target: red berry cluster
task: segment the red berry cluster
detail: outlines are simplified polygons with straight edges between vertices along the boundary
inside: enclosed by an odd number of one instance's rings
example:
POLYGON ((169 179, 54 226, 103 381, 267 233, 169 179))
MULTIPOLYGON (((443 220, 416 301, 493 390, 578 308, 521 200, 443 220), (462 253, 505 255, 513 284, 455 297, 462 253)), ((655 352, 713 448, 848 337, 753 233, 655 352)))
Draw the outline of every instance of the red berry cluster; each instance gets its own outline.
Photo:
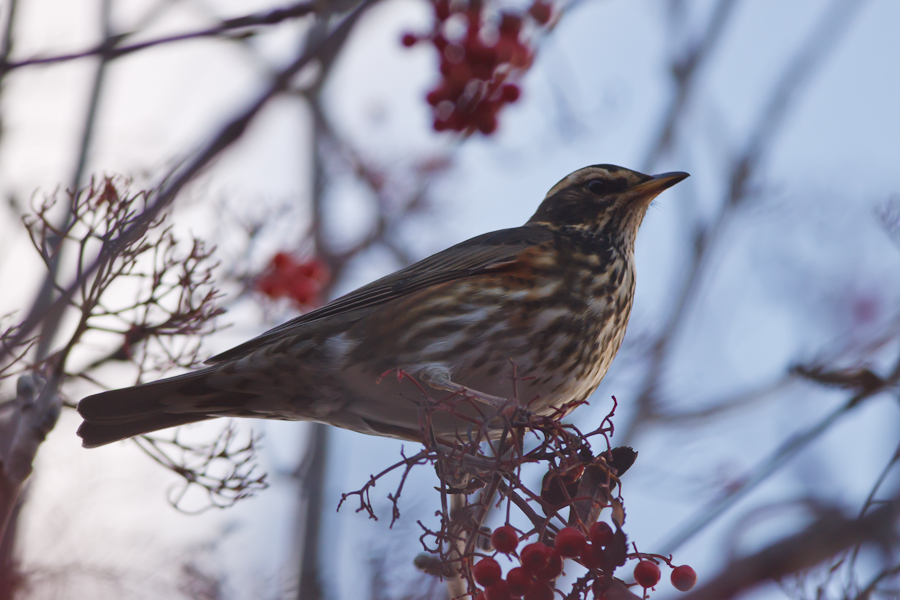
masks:
MULTIPOLYGON (((476 600, 554 600, 554 581, 563 573, 563 561, 567 558, 574 559, 590 570, 593 581, 592 589, 595 600, 605 599, 611 575, 603 571, 611 566, 604 563, 604 550, 617 543, 616 536, 610 526, 603 521, 592 525, 587 536, 575 527, 565 527, 556 534, 554 548, 539 542, 526 545, 518 554, 520 565, 511 569, 504 578, 500 564, 493 558, 483 558, 471 568, 474 581, 485 588, 477 595, 476 600)), ((635 583, 645 589, 654 587, 660 580, 660 568, 654 560, 644 558, 638 562, 634 570, 635 583)), ((520 541, 515 529, 508 525, 497 528, 491 536, 491 543, 497 551, 506 554, 514 554, 520 541)), ((671 576, 672 586, 681 591, 689 591, 696 582, 696 573, 689 565, 674 567, 671 576)))
MULTIPOLYGON (((409 47, 427 39, 439 51, 441 82, 427 94, 427 100, 434 110, 434 130, 473 131, 477 129, 488 136, 497 129, 497 114, 503 105, 516 101, 520 95, 520 87, 507 81, 513 72, 528 69, 534 56, 522 36, 525 16, 509 12, 501 13, 495 23, 485 23, 484 0, 434 0, 435 24, 431 34, 419 36, 409 33, 402 37, 403 45, 409 47), (459 37, 450 37, 452 28, 448 23, 454 20, 465 21, 465 31, 459 37), (485 41, 494 34, 497 40, 485 41)), ((535 0, 526 14, 537 27, 547 25, 552 15, 552 6, 545 0, 535 0)))
MULTIPOLYGON (((553 600, 554 596, 552 583, 563 571, 563 554, 557 549, 551 548, 542 543, 533 543, 524 547, 519 554, 520 566, 511 569, 504 580, 500 566, 494 558, 484 558, 474 565, 472 572, 475 582, 484 587, 476 600, 511 600, 515 598, 524 598, 524 600, 553 600)), ((506 554, 514 554, 519 541, 516 531, 510 526, 503 526, 493 532, 491 542, 495 549, 506 554)))
POLYGON ((322 288, 328 283, 330 276, 328 268, 322 261, 315 259, 305 262, 300 262, 289 253, 279 252, 273 256, 263 274, 256 280, 255 285, 256 290, 271 298, 289 297, 301 308, 308 308, 320 305, 322 288))

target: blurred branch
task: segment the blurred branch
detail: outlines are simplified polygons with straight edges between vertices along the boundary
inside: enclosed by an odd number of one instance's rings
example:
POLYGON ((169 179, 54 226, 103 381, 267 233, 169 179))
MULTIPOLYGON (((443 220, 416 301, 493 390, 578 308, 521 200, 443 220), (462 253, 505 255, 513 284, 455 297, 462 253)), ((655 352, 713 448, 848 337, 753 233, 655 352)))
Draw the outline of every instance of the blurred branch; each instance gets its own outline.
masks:
POLYGON ((375 222, 368 234, 361 240, 348 249, 337 252, 332 251, 324 241, 317 245, 317 255, 328 263, 333 277, 333 281, 337 281, 350 261, 364 252, 375 246, 382 246, 393 254, 401 265, 405 266, 413 262, 414 258, 406 251, 391 241, 392 234, 404 219, 428 205, 428 193, 427 176, 423 176, 417 181, 416 188, 399 208, 393 209, 385 191, 383 174, 371 167, 355 148, 339 137, 329 122, 317 99, 311 99, 311 105, 319 130, 319 145, 326 144, 334 147, 336 152, 349 166, 358 179, 366 185, 373 197, 376 210, 375 222))
MULTIPOLYGON (((53 233, 48 242, 50 248, 60 248, 53 255, 51 260, 46 263, 47 269, 43 285, 35 302, 38 307, 49 303, 58 281, 59 266, 64 254, 62 244, 74 220, 74 204, 77 200, 92 138, 105 74, 109 59, 106 51, 114 42, 110 21, 111 9, 111 0, 102 0, 100 10, 100 26, 105 38, 101 46, 104 50, 97 65, 91 88, 91 92, 78 149, 76 163, 70 185, 72 191, 58 230, 59 234, 53 233)), ((50 311, 42 322, 36 350, 37 359, 41 360, 47 355, 57 332, 64 313, 64 306, 60 306, 57 310, 50 311)), ((63 368, 61 362, 58 367, 63 368)))
POLYGON ((297 600, 320 600, 323 596, 321 571, 320 543, 326 468, 328 453, 329 426, 319 423, 310 423, 307 427, 307 443, 303 458, 305 468, 301 480, 301 489, 304 502, 302 519, 298 519, 298 524, 302 524, 301 537, 301 551, 297 592, 297 600))
POLYGON ((782 390, 797 379, 797 375, 786 373, 753 389, 718 398, 714 404, 703 408, 679 411, 665 412, 660 410, 648 418, 648 421, 655 421, 668 424, 677 424, 681 426, 686 426, 744 408, 778 391, 782 390))
MULTIPOLYGON (((298 510, 297 522, 301 523, 299 576, 297 583, 297 599, 302 600, 320 600, 324 595, 322 587, 320 546, 323 500, 330 433, 328 426, 321 423, 309 423, 308 428, 308 441, 303 460, 307 464, 302 483, 303 498, 302 513, 298 510)), ((319 103, 322 89, 338 56, 352 29, 351 25, 332 35, 332 44, 319 55, 319 71, 317 79, 306 91, 307 102, 313 114, 312 142, 313 146, 312 190, 311 194, 312 212, 312 233, 316 256, 325 262, 334 273, 333 266, 324 252, 325 245, 322 228, 324 195, 326 185, 324 164, 322 160, 321 143, 325 122, 319 103)), ((309 45, 315 43, 326 34, 326 22, 323 18, 308 34, 309 45)), ((326 286, 325 292, 328 296, 336 278, 332 276, 326 286)))
POLYGON ((855 597, 855 600, 870 600, 877 587, 883 580, 895 575, 900 574, 900 563, 890 568, 882 570, 880 573, 873 577, 869 584, 855 597))
POLYGON ((131 32, 109 37, 97 46, 82 51, 54 56, 27 59, 0 64, 0 76, 5 71, 9 71, 28 66, 54 64, 98 55, 109 61, 142 50, 161 45, 207 37, 219 37, 228 32, 255 26, 274 25, 286 20, 307 16, 317 11, 318 2, 298 2, 281 8, 223 20, 219 25, 187 33, 157 38, 124 46, 117 45, 136 33, 131 32))
POLYGON ((811 79, 838 45, 849 30, 855 18, 866 4, 866 0, 834 0, 783 71, 770 96, 768 102, 754 126, 750 128, 751 137, 743 153, 735 162, 732 171, 729 203, 737 205, 747 196, 746 184, 757 169, 762 157, 771 146, 784 124, 787 114, 811 79))
POLYGON ((13 29, 15 13, 18 2, 18 0, 10 0, 7 4, 7 11, 6 20, 3 32, 2 44, 0 44, 0 81, 10 69, 8 60, 13 46, 13 29))
POLYGON ((718 0, 708 24, 701 38, 694 43, 685 56, 672 60, 671 69, 676 85, 675 93, 668 107, 657 135, 644 161, 642 171, 651 173, 662 156, 670 147, 675 137, 675 129, 686 108, 695 84, 697 74, 718 43, 738 1, 736 0, 718 0))
POLYGON ((900 357, 889 375, 881 379, 868 369, 827 371, 822 367, 796 367, 794 371, 815 374, 815 381, 825 381, 829 385, 835 385, 856 391, 851 397, 817 424, 785 441, 763 464, 756 468, 753 474, 729 490, 727 494, 701 510, 664 544, 662 553, 670 553, 676 549, 732 506, 741 498, 776 471, 827 430, 843 416, 867 399, 889 390, 900 381, 900 357))
POLYGON ((32 464, 38 448, 57 421, 61 408, 61 401, 55 390, 43 377, 34 374, 20 376, 17 382, 16 400, 0 406, 5 414, 0 423, 0 539, 3 539, 9 520, 15 509, 22 486, 32 471, 32 464))
POLYGON ((729 188, 720 205, 719 211, 710 224, 698 224, 693 231, 693 253, 671 313, 651 349, 649 363, 642 387, 636 398, 636 415, 620 433, 623 444, 628 444, 641 426, 654 419, 654 415, 659 411, 657 393, 665 368, 671 345, 686 320, 686 316, 695 299, 712 254, 733 213, 749 196, 748 182, 758 171, 762 157, 772 145, 785 122, 784 118, 813 74, 849 29, 855 15, 865 3, 854 0, 834 0, 785 69, 769 96, 769 100, 758 118, 743 152, 732 161, 729 176, 729 188))
POLYGON ((776 581, 784 577, 818 565, 841 551, 854 546, 869 543, 888 545, 897 541, 897 523, 900 518, 900 498, 896 497, 862 518, 845 517, 835 510, 823 515, 798 534, 771 545, 750 556, 732 561, 722 567, 719 575, 701 587, 681 598, 685 600, 719 600, 733 597, 768 581, 776 581))

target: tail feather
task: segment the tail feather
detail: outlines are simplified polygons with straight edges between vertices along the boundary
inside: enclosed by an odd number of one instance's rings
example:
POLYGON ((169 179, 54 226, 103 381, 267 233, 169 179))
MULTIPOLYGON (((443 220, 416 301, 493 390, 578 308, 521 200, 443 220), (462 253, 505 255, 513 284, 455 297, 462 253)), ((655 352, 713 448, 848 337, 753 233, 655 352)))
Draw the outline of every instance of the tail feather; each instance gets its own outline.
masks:
POLYGON ((84 419, 77 433, 82 438, 84 447, 93 448, 131 437, 171 427, 205 420, 226 414, 240 407, 249 398, 246 393, 212 388, 207 382, 208 377, 216 368, 211 368, 129 388, 104 392, 84 398, 78 403, 78 411, 84 419))
POLYGON ((159 414, 136 418, 130 421, 112 424, 84 421, 79 427, 77 432, 83 441, 83 448, 94 448, 140 435, 167 428, 205 420, 212 418, 204 415, 178 415, 159 413, 159 414))

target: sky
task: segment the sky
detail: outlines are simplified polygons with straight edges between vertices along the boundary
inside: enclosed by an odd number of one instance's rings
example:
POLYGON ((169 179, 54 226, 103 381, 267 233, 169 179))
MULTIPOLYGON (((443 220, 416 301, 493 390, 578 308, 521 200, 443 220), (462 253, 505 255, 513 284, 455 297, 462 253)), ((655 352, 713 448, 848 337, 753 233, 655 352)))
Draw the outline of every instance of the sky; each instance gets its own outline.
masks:
MULTIPOLYGON (((727 216, 665 367, 662 394, 669 410, 696 408, 777 382, 790 363, 838 354, 851 365, 865 340, 885 330, 900 294, 900 250, 876 216, 900 196, 899 39, 900 2, 868 0, 837 21, 846 25, 825 57, 790 97, 782 124, 764 153, 747 201, 727 216)), ((433 133, 424 95, 438 77, 430 47, 402 48, 402 33, 428 30, 430 5, 416 0, 379 2, 361 21, 344 49, 325 91, 325 108, 336 130, 366 158, 403 178, 423 158, 451 156, 451 167, 429 188, 434 208, 397 229, 398 242, 418 258, 480 233, 523 223, 552 185, 574 169, 601 162, 641 169, 675 90, 669 64, 704 31, 713 1, 594 0, 574 3, 539 44, 534 65, 522 80, 523 98, 503 112, 497 135, 463 140, 433 133)), ((305 424, 253 423, 265 435, 263 465, 270 472, 271 488, 232 509, 187 516, 172 511, 165 497, 174 480, 127 442, 85 452, 73 433, 80 419, 69 410, 41 449, 22 522, 22 564, 40 574, 34 597, 50 597, 57 589, 139 599, 179 583, 177 565, 191 559, 224 578, 229 598, 274 598, 289 585, 296 556, 295 507, 300 490, 292 477, 304 442, 305 424)), ((622 401, 621 428, 636 418, 629 404, 644 377, 641 348, 668 315, 687 266, 692 228, 716 221, 728 189, 724 170, 759 130, 772 89, 832 2, 739 1, 719 43, 700 72, 678 128, 674 150, 652 166, 655 172, 685 170, 693 176, 654 202, 638 237, 638 293, 625 346, 583 418, 599 420, 613 394, 622 401)), ((137 53, 114 62, 107 74, 86 172, 123 174, 153 182, 173 162, 197 149, 225 119, 255 99, 271 68, 292 56, 306 32, 301 22, 278 26, 248 45, 200 40, 137 53)), ((845 396, 793 381, 709 426, 647 426, 629 440, 642 454, 625 487, 629 534, 644 550, 659 546, 684 522, 763 461, 780 443, 826 416, 845 396)), ((245 136, 181 195, 175 219, 179 231, 215 239, 225 254, 243 251, 217 206, 250 215, 274 205, 292 205, 291 224, 272 224, 270 237, 246 259, 259 267, 282 246, 293 247, 307 222, 312 170, 309 111, 298 98, 279 98, 254 119, 245 136)), ((895 405, 878 398, 849 416, 676 554, 703 575, 715 572, 729 539, 746 552, 801 526, 805 515, 788 512, 743 530, 741 516, 762 506, 785 506, 809 494, 857 508, 892 450, 899 430, 895 405)), ((15 71, 3 83, 0 192, 22 204, 70 184, 95 63, 85 60, 15 71)), ((418 581, 411 562, 418 550, 416 518, 428 518, 435 506, 434 476, 423 468, 404 491, 404 520, 393 530, 347 508, 324 513, 328 598, 367 597, 372 557, 387 556, 397 593, 418 581)), ((47 0, 19 3, 14 58, 47 55, 88 47, 98 39, 98 2, 47 0)), ((215 16, 236 16, 277 3, 173 2, 151 20, 153 2, 114 2, 114 27, 123 31, 149 21, 140 39, 207 26, 215 16)), ((326 507, 398 457, 400 442, 336 430, 331 438, 326 507)), ((0 282, 5 282, 0 313, 26 305, 38 273, 18 221, 9 211, 0 220, 0 282)), ((340 244, 364 237, 371 219, 361 185, 343 179, 329 193, 330 234, 340 244)), ((229 304, 228 329, 205 342, 211 354, 250 338, 290 315, 247 298, 229 304)), ((388 252, 376 248, 354 260, 335 293, 351 290, 400 266, 388 252)), ((767 586, 751 597, 785 598, 776 586, 767 586)), ((94 389, 80 382, 66 390, 76 399, 94 389)), ((375 488, 385 517, 389 485, 375 488)), ((109 371, 110 385, 128 378, 109 371)))

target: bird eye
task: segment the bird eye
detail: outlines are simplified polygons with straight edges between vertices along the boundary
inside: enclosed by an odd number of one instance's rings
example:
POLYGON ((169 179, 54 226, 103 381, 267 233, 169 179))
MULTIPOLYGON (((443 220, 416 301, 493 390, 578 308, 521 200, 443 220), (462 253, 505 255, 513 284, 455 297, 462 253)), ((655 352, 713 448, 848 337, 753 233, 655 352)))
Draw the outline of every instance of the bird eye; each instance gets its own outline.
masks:
POLYGON ((585 186, 593 193, 599 195, 604 195, 610 192, 609 184, 604 180, 596 179, 588 182, 585 186))

